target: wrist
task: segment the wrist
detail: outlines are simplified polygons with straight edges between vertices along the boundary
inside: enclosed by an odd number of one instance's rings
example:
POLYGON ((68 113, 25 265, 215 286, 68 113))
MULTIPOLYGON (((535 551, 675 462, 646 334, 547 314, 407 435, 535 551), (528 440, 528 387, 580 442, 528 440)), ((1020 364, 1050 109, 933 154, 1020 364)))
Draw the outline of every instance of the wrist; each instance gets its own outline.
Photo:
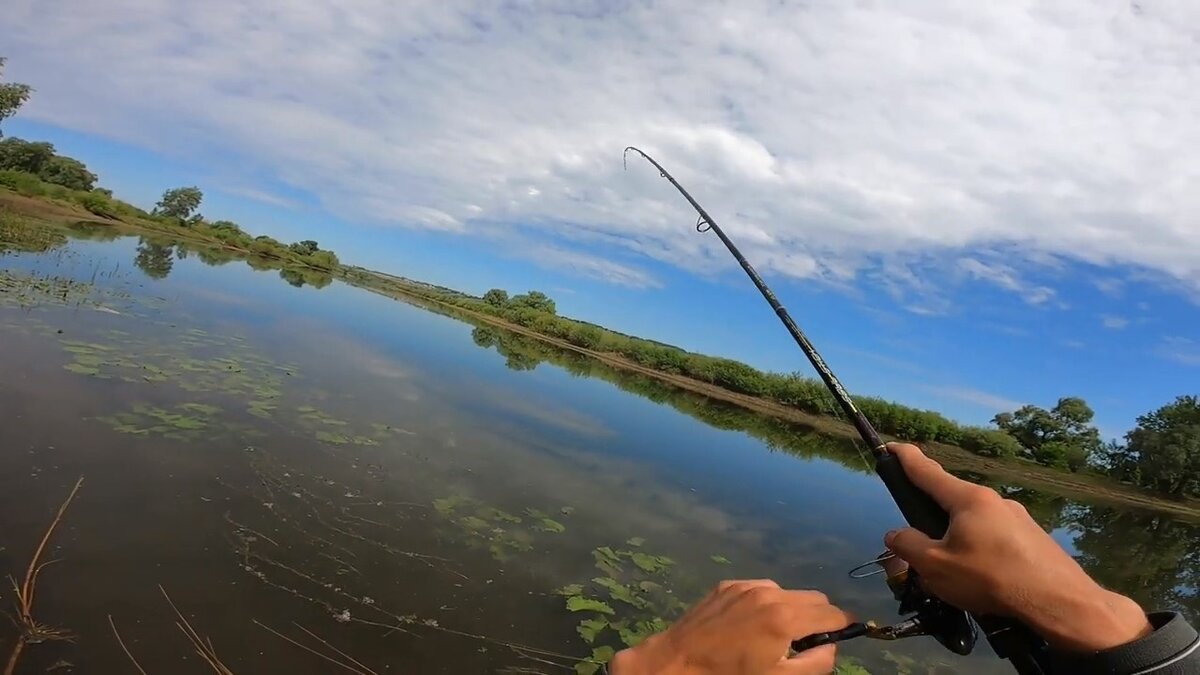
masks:
POLYGON ((658 634, 648 638, 636 646, 617 652, 610 665, 610 675, 692 675, 686 664, 670 645, 666 634, 658 634))
POLYGON ((1097 586, 1082 593, 1066 594, 1049 604, 1021 617, 1055 649, 1068 652, 1095 652, 1114 648, 1137 640, 1151 633, 1153 629, 1143 609, 1130 599, 1097 586))

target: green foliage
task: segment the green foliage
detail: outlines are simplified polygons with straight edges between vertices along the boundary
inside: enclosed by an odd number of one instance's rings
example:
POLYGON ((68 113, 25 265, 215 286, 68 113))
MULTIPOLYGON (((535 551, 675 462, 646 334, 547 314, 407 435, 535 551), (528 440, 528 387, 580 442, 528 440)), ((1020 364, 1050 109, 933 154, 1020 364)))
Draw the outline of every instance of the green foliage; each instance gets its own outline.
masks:
POLYGON ((188 223, 202 202, 203 194, 199 187, 192 186, 168 189, 164 192, 162 197, 156 206, 155 214, 183 223, 188 223))
POLYGON ((1050 411, 1031 405, 1024 406, 1014 412, 997 414, 992 422, 1019 442, 1036 462, 1050 466, 1078 471, 1087 466, 1092 457, 1101 451, 1102 444, 1098 430, 1089 424, 1095 414, 1083 399, 1076 397, 1062 397, 1050 411))
POLYGON ((594 326, 588 325, 577 324, 575 325, 568 325, 567 335, 565 337, 568 341, 577 346, 587 349, 594 349, 600 345, 603 339, 603 335, 600 329, 594 326))
POLYGON ((978 427, 963 427, 961 431, 959 445, 970 452, 984 456, 1002 458, 1011 458, 1019 456, 1024 453, 1024 447, 1011 435, 1001 430, 978 427))
POLYGON ((18 251, 43 253, 67 244, 67 237, 59 230, 42 227, 35 223, 31 223, 5 210, 0 209, 0 256, 10 251, 18 251))
POLYGON ((1158 409, 1139 417, 1135 428, 1126 435, 1126 444, 1109 446, 1107 454, 1111 472, 1121 478, 1176 497, 1200 497, 1200 396, 1184 395, 1158 409))
POLYGON ((291 244, 288 248, 291 252, 301 256, 308 256, 320 250, 318 242, 311 240, 305 240, 291 244))
MULTIPOLYGON (((196 403, 186 403, 169 409, 143 404, 135 404, 132 410, 96 419, 108 425, 116 432, 142 436, 161 436, 180 441, 203 440, 206 436, 205 432, 213 422, 213 416, 221 410, 213 406, 196 403)), ((95 373, 86 372, 67 366, 70 371, 96 376, 95 373)))
POLYGON ((327 270, 336 270, 339 266, 340 262, 336 254, 331 251, 321 250, 304 257, 302 261, 310 265, 327 270))
POLYGON ((56 154, 53 144, 42 142, 31 142, 16 138, 9 138, 0 141, 0 170, 25 172, 43 182, 61 186, 70 190, 87 191, 93 189, 97 176, 88 170, 83 163, 75 159, 56 154))
MULTIPOLYGON (((0 82, 0 124, 7 118, 12 117, 29 98, 33 90, 29 85, 18 83, 8 83, 0 82)), ((6 61, 5 57, 0 57, 0 75, 2 75, 6 61)))
MULTIPOLYGON (((577 672, 596 673, 600 665, 607 663, 621 646, 633 646, 665 628, 687 608, 670 587, 670 575, 674 562, 666 556, 649 554, 641 550, 616 549, 604 545, 592 551, 595 567, 602 575, 593 578, 586 584, 573 584, 559 589, 557 593, 565 597, 565 608, 570 612, 584 615, 575 628, 578 634, 593 650, 591 657, 577 665, 577 672)), ((627 542, 639 549, 646 540, 635 536, 627 542)))
POLYGON ((508 306, 514 308, 519 309, 526 308, 535 312, 544 312, 550 314, 556 314, 556 308, 555 302, 543 293, 538 291, 530 291, 530 292, 513 296, 509 301, 508 306))
POLYGON ((73 158, 56 155, 47 161, 38 173, 39 177, 46 182, 63 186, 71 190, 88 191, 92 190, 97 179, 96 175, 88 170, 83 163, 73 158))
POLYGON ((99 192, 94 191, 81 194, 77 199, 78 203, 91 213, 109 218, 119 218, 121 214, 120 210, 109 197, 99 192))
POLYGON ((7 170, 0 170, 0 186, 7 188, 25 196, 40 196, 46 194, 46 188, 43 182, 35 175, 23 171, 7 170))
POLYGON ((859 661, 851 657, 838 658, 834 669, 832 675, 871 675, 870 671, 859 661))
MULTIPOLYGON (((534 542, 543 537, 558 535, 566 530, 566 526, 539 510, 530 508, 525 510, 522 517, 470 498, 457 495, 433 501, 436 511, 459 527, 469 544, 482 548, 486 548, 494 559, 501 562, 509 560, 515 555, 532 551, 534 542)), ((571 611, 594 611, 603 612, 604 608, 593 604, 582 598, 574 601, 570 606, 576 608, 571 611)))
POLYGON ((499 308, 505 307, 509 301, 509 296, 508 292, 502 289, 493 288, 486 292, 483 297, 483 301, 489 305, 499 308))
POLYGON ((56 154, 54 146, 46 142, 32 142, 17 138, 8 138, 0 141, 0 169, 18 171, 22 171, 36 176, 56 154))

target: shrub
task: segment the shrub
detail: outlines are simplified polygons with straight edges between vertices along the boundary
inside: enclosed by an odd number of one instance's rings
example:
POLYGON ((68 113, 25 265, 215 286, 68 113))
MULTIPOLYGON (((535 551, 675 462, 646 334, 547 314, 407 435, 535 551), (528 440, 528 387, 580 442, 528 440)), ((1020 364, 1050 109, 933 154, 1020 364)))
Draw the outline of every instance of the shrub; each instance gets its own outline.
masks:
POLYGON ((577 324, 570 329, 566 339, 577 346, 587 349, 594 349, 600 345, 602 338, 602 333, 598 328, 588 325, 577 324))
POLYGON ((1025 450, 1018 441, 1004 431, 981 427, 962 427, 961 432, 960 446, 969 451, 982 456, 1012 458, 1024 454, 1025 450))
POLYGON ((102 194, 94 192, 88 192, 80 195, 77 198, 78 203, 88 211, 94 214, 109 218, 116 218, 118 213, 110 199, 102 194))
POLYGON ((23 171, 11 170, 2 170, 0 174, 0 185, 26 196, 43 196, 47 191, 42 181, 35 175, 23 171))

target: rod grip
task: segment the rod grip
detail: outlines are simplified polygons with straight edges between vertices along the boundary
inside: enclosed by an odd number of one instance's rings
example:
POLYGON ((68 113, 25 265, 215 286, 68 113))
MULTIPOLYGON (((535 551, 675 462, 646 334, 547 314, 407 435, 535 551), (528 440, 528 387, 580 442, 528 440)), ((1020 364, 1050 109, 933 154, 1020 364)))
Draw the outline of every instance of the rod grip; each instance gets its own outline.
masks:
POLYGON ((909 525, 919 530, 931 538, 939 539, 944 536, 949 526, 949 515, 933 498, 913 484, 905 472, 898 457, 890 453, 883 453, 876 461, 876 471, 886 486, 909 525))

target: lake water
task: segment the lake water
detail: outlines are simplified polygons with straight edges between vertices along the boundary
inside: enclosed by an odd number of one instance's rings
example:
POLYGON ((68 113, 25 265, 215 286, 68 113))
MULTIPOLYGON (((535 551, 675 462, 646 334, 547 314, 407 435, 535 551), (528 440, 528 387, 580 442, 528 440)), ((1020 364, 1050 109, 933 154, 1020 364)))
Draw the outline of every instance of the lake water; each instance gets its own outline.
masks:
MULTIPOLYGON (((234 673, 569 673, 594 652, 655 628, 719 579, 770 577, 787 586, 819 588, 857 615, 891 621, 895 608, 879 580, 852 581, 846 571, 879 553, 882 534, 902 520, 854 447, 522 338, 314 276, 252 268, 226 256, 93 228, 45 243, 41 252, 7 250, 0 261, 0 572, 20 579, 45 529, 79 477, 85 481, 51 541, 37 585, 34 617, 75 637, 28 646, 18 672, 136 672, 116 635, 148 673, 213 673, 180 629, 169 599, 234 673)), ((1200 528, 1168 516, 1078 503, 1024 489, 1010 489, 1100 581, 1151 606, 1178 608, 1199 617, 1200 528)), ((876 673, 1007 672, 983 643, 969 660, 952 657, 924 638, 896 643, 848 642, 841 651, 876 673)), ((0 631, 0 659, 9 653, 17 632, 6 623, 0 631)), ((6 585, 0 603, 15 601, 6 585)))

